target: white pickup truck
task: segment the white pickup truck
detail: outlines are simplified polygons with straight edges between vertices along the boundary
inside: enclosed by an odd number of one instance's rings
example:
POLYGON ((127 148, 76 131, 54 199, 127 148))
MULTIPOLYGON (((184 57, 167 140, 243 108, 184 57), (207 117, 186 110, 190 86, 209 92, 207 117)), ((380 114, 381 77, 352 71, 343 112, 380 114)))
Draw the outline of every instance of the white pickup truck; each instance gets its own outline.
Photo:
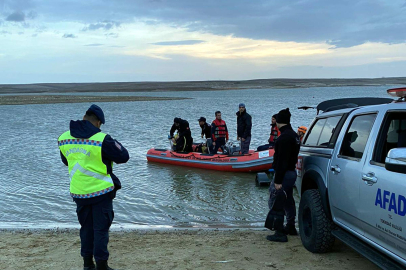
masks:
POLYGON ((406 263, 406 87, 387 90, 395 99, 364 98, 331 100, 319 104, 318 111, 323 111, 314 119, 303 141, 300 152, 297 167, 298 176, 296 186, 301 197, 298 217, 301 240, 305 248, 314 253, 329 252, 337 237, 383 269, 406 269, 406 263))

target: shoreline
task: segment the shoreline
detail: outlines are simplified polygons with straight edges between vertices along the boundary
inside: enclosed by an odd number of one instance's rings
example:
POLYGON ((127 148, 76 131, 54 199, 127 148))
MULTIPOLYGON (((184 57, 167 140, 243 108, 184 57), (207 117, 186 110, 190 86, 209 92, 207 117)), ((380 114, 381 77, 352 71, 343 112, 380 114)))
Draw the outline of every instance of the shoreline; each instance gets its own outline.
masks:
MULTIPOLYGON (((182 230, 169 231, 145 230, 111 232, 109 246, 110 255, 109 264, 112 268, 123 269, 177 269, 181 270, 192 269, 248 269, 252 270, 269 269, 313 269, 317 270, 328 269, 338 270, 345 269, 374 270, 378 268, 366 259, 342 243, 337 240, 331 252, 323 254, 313 254, 304 249, 298 236, 288 236, 290 242, 284 243, 272 243, 264 238, 271 232, 265 229, 255 230, 208 230, 204 229, 182 230)), ((81 269, 83 264, 80 255, 80 248, 79 229, 66 231, 8 232, 0 231, 0 269, 81 269)))
POLYGON ((221 80, 211 81, 186 81, 164 82, 117 82, 95 83, 45 83, 23 84, 0 84, 0 94, 42 93, 64 93, 87 92, 150 92, 183 91, 210 91, 229 90, 252 89, 279 89, 298 88, 321 87, 358 86, 404 85, 406 85, 406 77, 394 77, 390 78, 364 78, 342 79, 269 79, 243 80, 235 80, 225 81, 221 80))
POLYGON ((70 103, 78 103, 111 102, 122 102, 151 101, 174 100, 178 100, 189 99, 187 98, 165 97, 156 97, 134 96, 85 96, 63 95, 11 95, 1 96, 0 94, 0 105, 15 105, 38 104, 47 104, 70 103))

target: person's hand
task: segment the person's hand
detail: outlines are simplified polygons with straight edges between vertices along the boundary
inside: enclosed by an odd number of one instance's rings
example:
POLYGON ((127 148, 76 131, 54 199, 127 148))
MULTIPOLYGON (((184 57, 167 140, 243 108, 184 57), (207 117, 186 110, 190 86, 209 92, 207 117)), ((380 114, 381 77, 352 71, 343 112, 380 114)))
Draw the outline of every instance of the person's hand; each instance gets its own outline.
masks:
POLYGON ((226 139, 226 143, 230 140, 226 139))
POLYGON ((240 137, 237 137, 237 141, 241 140, 240 139, 240 137))
POLYGON ((282 184, 276 184, 275 182, 275 186, 276 190, 280 190, 282 188, 282 184))
POLYGON ((204 135, 201 135, 201 137, 202 139, 204 135))
POLYGON ((176 141, 175 138, 172 138, 173 143, 177 142, 176 141))
POLYGON ((213 141, 212 144, 214 146, 217 144, 213 141))
POLYGON ((240 139, 244 142, 246 140, 243 138, 240 139))

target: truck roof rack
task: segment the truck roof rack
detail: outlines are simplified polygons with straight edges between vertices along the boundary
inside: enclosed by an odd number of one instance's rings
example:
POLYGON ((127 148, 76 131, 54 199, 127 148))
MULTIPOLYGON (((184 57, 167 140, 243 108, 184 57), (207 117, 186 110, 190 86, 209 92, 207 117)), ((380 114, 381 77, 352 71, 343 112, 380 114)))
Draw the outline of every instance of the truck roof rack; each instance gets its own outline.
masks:
POLYGON ((359 98, 346 98, 329 100, 322 102, 316 106, 318 115, 319 111, 327 112, 348 108, 355 108, 361 106, 375 105, 386 104, 393 102, 394 100, 390 98, 384 98, 367 97, 363 97, 359 98))

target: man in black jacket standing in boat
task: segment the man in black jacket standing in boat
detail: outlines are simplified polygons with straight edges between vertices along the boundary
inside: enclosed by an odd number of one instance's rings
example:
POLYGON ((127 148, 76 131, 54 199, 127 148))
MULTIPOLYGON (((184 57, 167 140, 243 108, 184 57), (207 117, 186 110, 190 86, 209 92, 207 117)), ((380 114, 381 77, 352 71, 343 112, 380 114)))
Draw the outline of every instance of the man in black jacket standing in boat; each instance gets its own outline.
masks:
POLYGON ((293 196, 293 187, 295 183, 297 175, 295 169, 300 148, 300 140, 297 134, 292 128, 290 124, 291 115, 288 107, 278 113, 276 121, 281 134, 276 140, 274 149, 275 149, 273 166, 272 167, 275 171, 274 179, 270 187, 270 195, 269 204, 270 212, 268 215, 267 221, 272 219, 273 227, 276 231, 274 235, 267 236, 268 241, 281 242, 288 242, 286 234, 297 235, 295 224, 296 211, 295 202, 293 196), (287 224, 284 228, 283 226, 284 215, 286 215, 287 224))
POLYGON ((246 111, 245 104, 240 102, 239 107, 239 111, 236 113, 237 117, 237 140, 240 140, 241 150, 241 154, 248 154, 249 150, 249 147, 251 139, 252 118, 251 117, 246 111))

